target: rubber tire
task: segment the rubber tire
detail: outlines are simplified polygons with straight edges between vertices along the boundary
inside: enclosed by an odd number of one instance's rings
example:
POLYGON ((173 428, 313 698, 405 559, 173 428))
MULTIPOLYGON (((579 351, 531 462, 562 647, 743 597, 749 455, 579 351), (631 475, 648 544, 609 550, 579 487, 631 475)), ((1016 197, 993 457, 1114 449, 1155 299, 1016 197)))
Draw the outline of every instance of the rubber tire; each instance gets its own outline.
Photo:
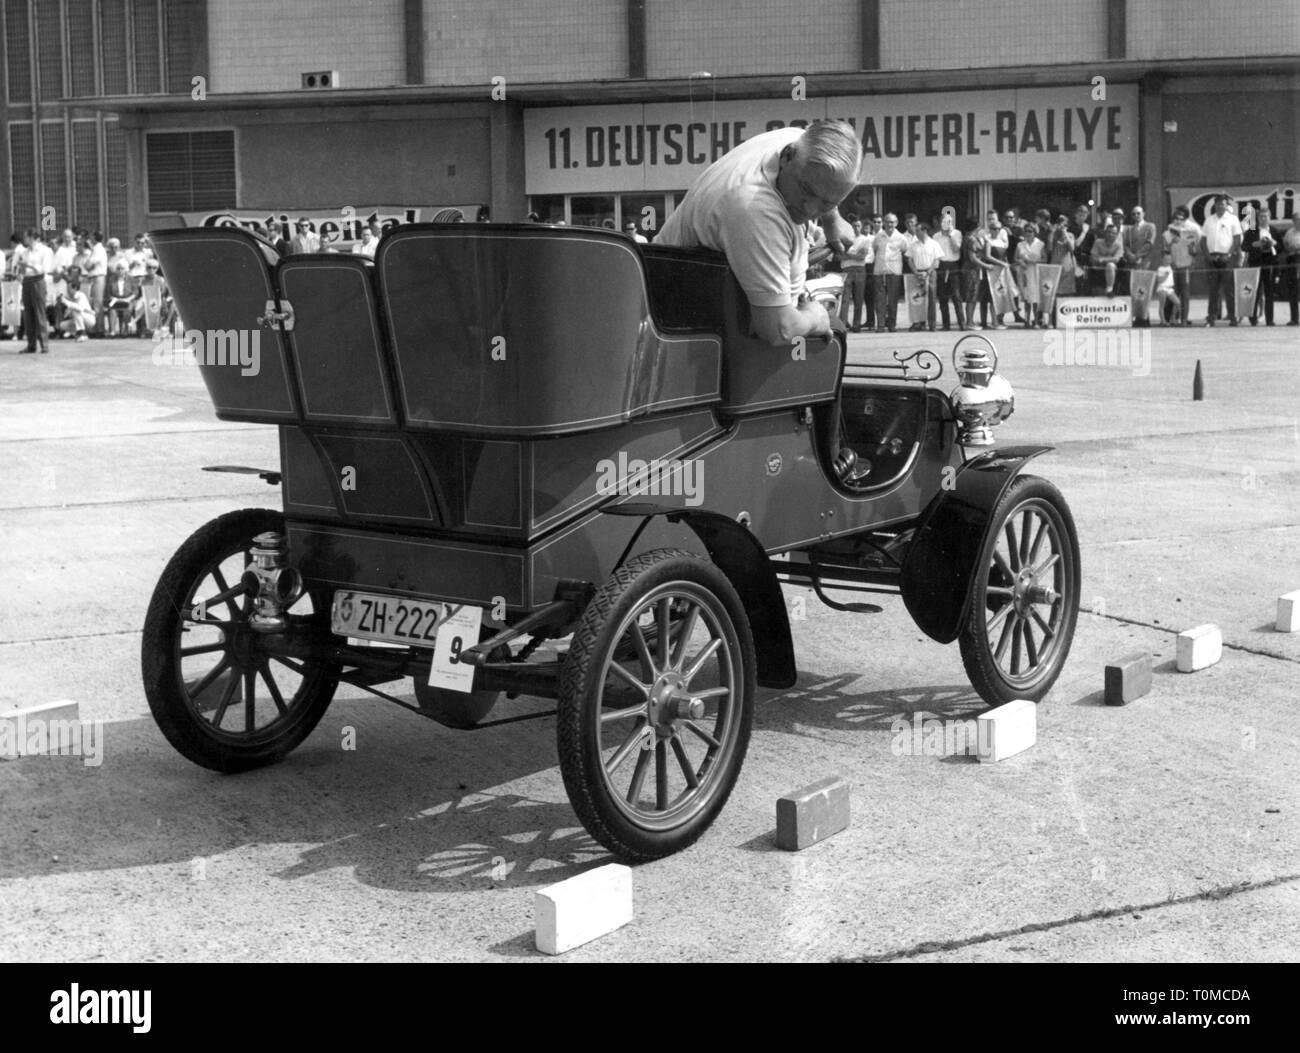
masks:
POLYGON ((1076 624, 1081 583, 1081 571, 1078 539, 1072 515, 1063 497, 1054 485, 1040 476, 1022 475, 1014 479, 1000 498, 991 517, 979 563, 971 582, 968 613, 958 637, 960 652, 970 683, 985 702, 993 708, 1019 698, 1040 702, 1057 680, 1068 657, 1076 624), (1066 573, 1062 598, 1063 616, 1060 633, 1064 641, 1040 674, 1027 684, 1015 684, 1007 680, 998 666, 984 628, 986 611, 984 595, 993 554, 1009 514, 1020 502, 1036 497, 1049 504, 1059 517, 1058 527, 1069 550, 1071 566, 1066 573))
POLYGON ((725 805, 741 771, 751 731, 756 683, 756 661, 751 629, 741 600, 726 575, 707 559, 679 550, 661 548, 627 560, 598 591, 586 609, 573 638, 561 676, 557 712, 557 743, 561 773, 571 803, 589 834, 615 855, 631 861, 648 861, 668 856, 691 845, 707 830, 725 805), (689 580, 712 591, 721 600, 737 634, 740 646, 738 679, 741 689, 738 735, 729 767, 708 806, 683 824, 668 831, 651 831, 636 825, 609 799, 595 727, 600 702, 591 698, 593 667, 603 667, 603 657, 618 641, 610 639, 614 629, 646 592, 673 580, 689 580))
MULTIPOLYGON (((209 723, 187 705, 180 664, 175 654, 182 622, 176 612, 186 609, 192 589, 213 565, 248 547, 255 535, 268 531, 285 532, 284 515, 269 509, 244 509, 220 516, 204 525, 182 544, 167 565, 156 586, 145 619, 142 641, 142 668, 144 688, 149 707, 163 735, 183 756, 202 767, 229 774, 258 768, 279 761, 308 736, 326 711, 337 687, 338 666, 321 664, 311 667, 291 699, 286 699, 288 715, 254 732, 248 744, 238 744, 212 735, 209 723)), ((325 594, 312 594, 316 610, 328 618, 328 603, 325 594)))

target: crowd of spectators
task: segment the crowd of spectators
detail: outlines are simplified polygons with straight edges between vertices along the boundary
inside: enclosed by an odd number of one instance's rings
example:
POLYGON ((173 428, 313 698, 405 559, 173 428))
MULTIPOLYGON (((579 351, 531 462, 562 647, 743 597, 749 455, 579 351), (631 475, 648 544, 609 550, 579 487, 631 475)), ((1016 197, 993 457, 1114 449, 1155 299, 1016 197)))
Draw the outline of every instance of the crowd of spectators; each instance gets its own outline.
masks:
POLYGON ((13 317, 17 287, 7 290, 5 327, 10 337, 27 338, 28 348, 44 347, 48 333, 81 341, 96 336, 146 336, 148 330, 168 329, 174 310, 147 234, 137 234, 125 250, 119 239, 81 228, 67 228, 59 232, 41 232, 31 228, 12 235, 5 254, 4 279, 8 282, 22 282, 22 322, 13 317))
MULTIPOLYGON (((1041 209, 1027 219, 1016 209, 990 210, 983 221, 960 223, 950 209, 927 224, 905 213, 901 230, 894 213, 847 217, 858 237, 838 256, 845 283, 840 317, 855 330, 894 331, 906 274, 918 274, 926 291, 926 321, 913 323, 910 329, 936 329, 936 307, 944 329, 1006 329, 1009 320, 1028 328, 1053 326, 1056 299, 1063 296, 1130 297, 1136 272, 1154 274, 1150 297, 1162 325, 1191 325, 1191 273, 1197 269, 1207 272, 1209 295, 1205 325, 1213 325, 1226 313, 1230 325, 1238 325, 1233 271, 1240 267, 1261 268, 1250 324, 1274 325, 1274 302, 1288 302, 1291 326, 1300 325, 1300 234, 1294 226, 1280 239, 1274 232, 1267 211, 1249 213, 1244 227, 1229 198, 1220 194, 1202 229, 1180 205, 1163 231, 1148 220, 1142 206, 1094 214, 1089 205, 1079 205, 1070 216, 1041 209), (1038 263, 1060 267, 1052 312, 1040 307, 1038 263), (998 286, 1007 290, 1007 299, 999 303, 998 286)), ((1151 324, 1144 309, 1136 311, 1133 324, 1139 327, 1151 324)))

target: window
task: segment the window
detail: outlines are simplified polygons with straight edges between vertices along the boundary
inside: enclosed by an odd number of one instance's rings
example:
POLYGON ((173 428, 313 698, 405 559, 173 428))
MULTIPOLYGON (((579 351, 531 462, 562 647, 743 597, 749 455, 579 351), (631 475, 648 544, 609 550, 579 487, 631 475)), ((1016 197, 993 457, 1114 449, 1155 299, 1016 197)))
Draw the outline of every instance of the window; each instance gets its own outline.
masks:
MULTIPOLYGON (((919 222, 926 223, 937 230, 942 209, 950 206, 956 211, 956 222, 959 227, 965 222, 976 218, 976 184, 924 184, 910 185, 881 186, 882 213, 892 213, 897 216, 899 229, 904 228, 904 216, 908 213, 916 213, 919 222)), ((850 210, 841 205, 840 214, 850 210)))
POLYGON ((148 207, 150 212, 173 212, 234 207, 236 197, 235 178, 234 131, 150 133, 146 136, 148 184, 148 207))

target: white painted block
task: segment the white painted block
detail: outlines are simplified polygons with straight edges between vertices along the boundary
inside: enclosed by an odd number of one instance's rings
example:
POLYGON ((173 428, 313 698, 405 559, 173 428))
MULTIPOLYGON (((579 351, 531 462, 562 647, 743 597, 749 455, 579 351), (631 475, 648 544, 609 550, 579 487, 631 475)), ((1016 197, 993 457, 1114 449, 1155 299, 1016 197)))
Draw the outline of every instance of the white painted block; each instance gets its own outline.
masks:
POLYGON ((9 760, 26 755, 26 748, 38 723, 44 723, 47 730, 39 739, 49 745, 48 727, 53 721, 70 722, 79 722, 79 702, 67 699, 54 701, 36 706, 0 712, 0 760, 9 760))
POLYGON ((630 922, 633 917, 632 871, 627 865, 608 864, 535 892, 535 937, 538 950, 551 955, 560 954, 602 936, 630 922))
POLYGON ((1295 591, 1278 597, 1277 604, 1276 630, 1280 632, 1295 632, 1300 631, 1300 591, 1295 591))
POLYGON ((1037 706, 1033 701, 1022 699, 1007 703, 977 717, 978 740, 979 746, 977 754, 981 763, 995 763, 1029 749, 1036 743, 1036 718, 1037 706))
POLYGON ((1222 633, 1216 625, 1206 624, 1180 633, 1177 638, 1177 669, 1181 672, 1192 672, 1205 668, 1218 662, 1222 653, 1222 633))

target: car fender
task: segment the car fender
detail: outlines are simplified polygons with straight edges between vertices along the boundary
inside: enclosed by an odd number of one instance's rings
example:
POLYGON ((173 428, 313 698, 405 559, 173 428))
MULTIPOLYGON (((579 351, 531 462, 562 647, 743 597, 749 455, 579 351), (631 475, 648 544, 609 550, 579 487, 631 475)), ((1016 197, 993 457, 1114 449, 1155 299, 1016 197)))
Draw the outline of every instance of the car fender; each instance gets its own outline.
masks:
POLYGON ((952 487, 940 491, 929 503, 922 514, 901 568, 900 589, 904 604, 918 627, 934 640, 947 644, 956 639, 967 613, 970 586, 986 542, 991 514, 1004 492, 1029 460, 1053 449, 1045 446, 1020 446, 982 453, 958 467, 952 487))
POLYGON ((714 564, 723 572, 736 590, 748 616, 755 645, 757 683, 765 688, 786 689, 794 686, 797 678, 792 637, 784 595, 763 546, 749 530, 728 516, 697 508, 685 509, 659 505, 637 503, 604 508, 606 514, 652 517, 663 514, 670 522, 684 521, 700 540, 714 564))

